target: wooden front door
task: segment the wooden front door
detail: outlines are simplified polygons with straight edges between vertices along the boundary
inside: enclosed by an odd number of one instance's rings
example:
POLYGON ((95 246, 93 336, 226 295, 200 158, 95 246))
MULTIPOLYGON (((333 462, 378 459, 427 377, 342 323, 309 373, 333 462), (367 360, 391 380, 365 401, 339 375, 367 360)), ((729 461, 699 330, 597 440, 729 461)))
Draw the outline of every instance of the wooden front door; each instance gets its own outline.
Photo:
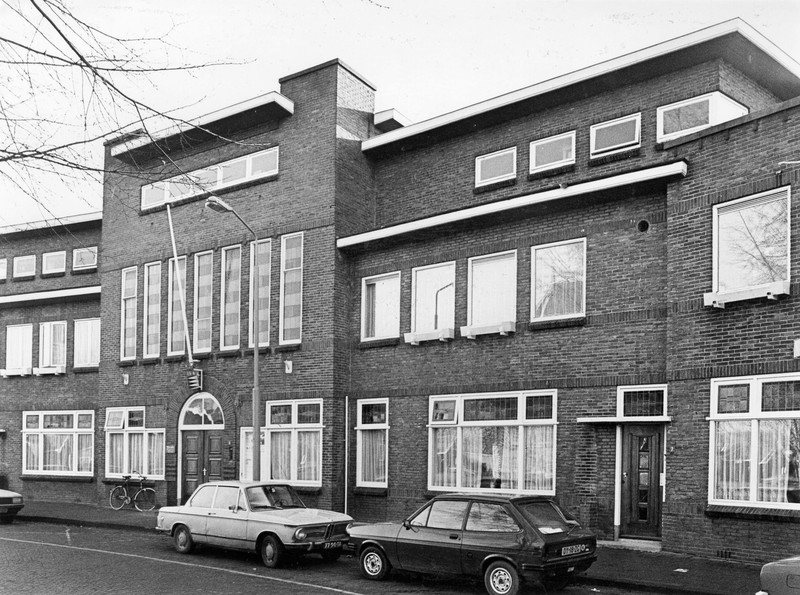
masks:
POLYGON ((188 498, 200 484, 212 481, 222 480, 223 441, 222 432, 209 430, 182 430, 182 448, 183 470, 181 503, 185 502, 188 498))
POLYGON ((623 427, 622 499, 620 535, 624 537, 651 539, 661 538, 661 514, 662 494, 661 481, 663 454, 663 428, 659 425, 629 425, 623 427))

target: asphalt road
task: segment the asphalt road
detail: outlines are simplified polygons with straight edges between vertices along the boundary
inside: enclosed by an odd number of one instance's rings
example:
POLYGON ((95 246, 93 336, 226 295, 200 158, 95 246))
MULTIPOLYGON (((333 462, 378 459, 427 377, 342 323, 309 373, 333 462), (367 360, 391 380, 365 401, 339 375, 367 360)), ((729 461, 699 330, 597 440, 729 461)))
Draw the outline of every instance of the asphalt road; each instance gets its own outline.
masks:
MULTIPOLYGON (((175 594, 194 593, 230 595, 276 591, 284 595, 377 595, 393 593, 428 593, 442 595, 475 595, 485 593, 481 582, 464 579, 426 577, 394 571, 385 582, 371 582, 360 577, 355 559, 344 557, 334 563, 326 563, 318 556, 309 556, 286 568, 268 570, 256 555, 205 548, 191 555, 181 555, 174 551, 170 540, 157 534, 90 528, 80 528, 38 523, 18 522, 0 526, 0 594, 19 595, 74 595, 107 592, 175 594)), ((572 585, 563 591, 563 595, 631 595, 642 592, 584 585, 572 585)), ((532 594, 542 592, 530 587, 523 592, 532 594)))

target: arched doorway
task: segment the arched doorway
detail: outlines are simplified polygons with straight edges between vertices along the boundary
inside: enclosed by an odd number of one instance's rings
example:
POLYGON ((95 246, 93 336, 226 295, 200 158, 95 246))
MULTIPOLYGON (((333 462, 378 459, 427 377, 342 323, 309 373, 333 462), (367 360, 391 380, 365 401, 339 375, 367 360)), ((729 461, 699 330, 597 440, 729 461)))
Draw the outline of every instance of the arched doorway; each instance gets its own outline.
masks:
POLYGON ((183 503, 193 493, 197 486, 205 482, 223 479, 222 471, 223 455, 223 433, 225 426, 223 411, 217 399, 208 392, 200 392, 191 396, 183 406, 179 419, 179 429, 181 449, 181 475, 179 499, 183 503))

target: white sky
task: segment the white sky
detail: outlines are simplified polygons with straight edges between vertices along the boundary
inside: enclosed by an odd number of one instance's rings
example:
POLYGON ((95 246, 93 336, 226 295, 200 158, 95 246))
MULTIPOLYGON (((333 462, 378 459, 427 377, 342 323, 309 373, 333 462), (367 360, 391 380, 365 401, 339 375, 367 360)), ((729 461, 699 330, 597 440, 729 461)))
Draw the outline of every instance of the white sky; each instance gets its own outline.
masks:
MULTIPOLYGON (((702 0, 680 1, 630 0, 230 0, 94 0, 90 3, 65 0, 75 14, 104 31, 120 37, 165 37, 174 48, 173 63, 226 62, 220 66, 156 79, 153 86, 128 90, 161 111, 187 106, 179 115, 189 119, 279 88, 278 78, 338 57, 378 88, 376 110, 395 108, 412 121, 420 121, 739 16, 795 59, 800 62, 800 0, 702 0)), ((47 200, 52 215, 63 216, 101 208, 101 187, 89 185, 78 199, 73 189, 47 200)), ((51 217, 26 196, 1 192, 0 225, 51 217)), ((0 35, 8 35, 0 19, 0 35)))

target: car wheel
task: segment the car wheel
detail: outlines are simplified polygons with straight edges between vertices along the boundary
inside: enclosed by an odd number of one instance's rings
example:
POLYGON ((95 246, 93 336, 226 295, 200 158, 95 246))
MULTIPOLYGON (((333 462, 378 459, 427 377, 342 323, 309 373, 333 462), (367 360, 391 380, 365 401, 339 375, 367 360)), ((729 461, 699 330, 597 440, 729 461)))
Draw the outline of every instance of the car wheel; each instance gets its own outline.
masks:
POLYGON ((340 558, 342 551, 341 549, 334 549, 332 550, 325 550, 321 552, 321 555, 324 560, 328 562, 334 562, 340 558))
POLYGON ((263 563, 270 568, 276 568, 281 564, 285 556, 285 550, 282 543, 278 538, 272 535, 267 535, 261 542, 260 552, 263 563))
POLYGON ((363 576, 372 580, 383 580, 388 574, 391 568, 388 560, 385 554, 380 548, 373 546, 369 546, 363 550, 360 556, 360 570, 363 576))
POLYGON ((194 549, 194 542, 190 530, 185 525, 180 525, 173 531, 173 539, 175 550, 182 554, 188 554, 194 549))
POLYGON ((520 584, 520 580, 516 570, 510 563, 503 561, 496 561, 489 565, 484 574, 484 582, 486 590, 490 595, 515 595, 519 592, 520 584))

